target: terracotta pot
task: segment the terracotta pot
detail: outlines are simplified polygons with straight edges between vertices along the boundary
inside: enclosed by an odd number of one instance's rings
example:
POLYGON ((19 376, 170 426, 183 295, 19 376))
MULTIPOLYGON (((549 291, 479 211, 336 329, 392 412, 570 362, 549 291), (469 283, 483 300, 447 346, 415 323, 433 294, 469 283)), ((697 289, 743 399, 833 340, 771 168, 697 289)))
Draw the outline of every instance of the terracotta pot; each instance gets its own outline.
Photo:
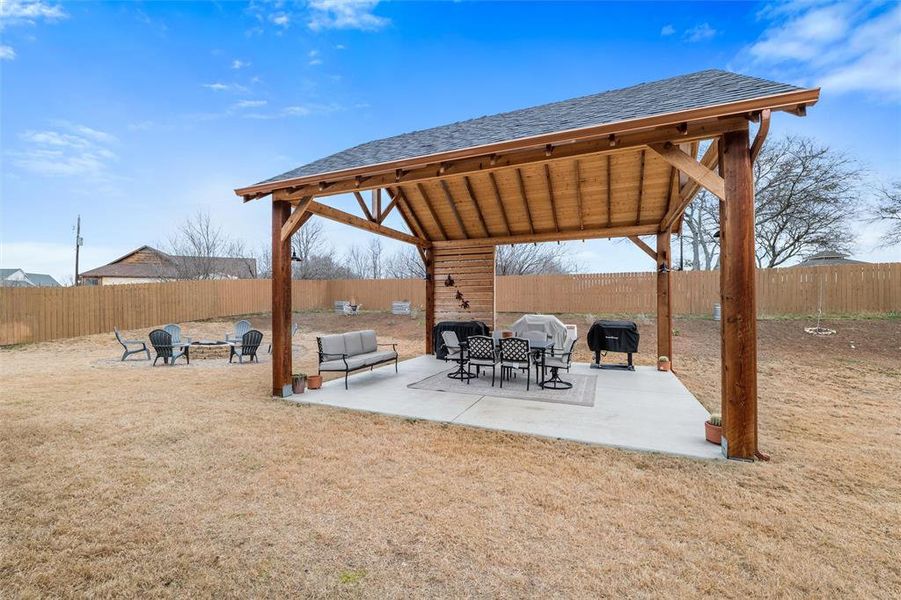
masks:
POLYGON ((502 331, 501 333, 501 337, 504 338, 512 338, 513 336, 513 332, 511 331, 502 331))
POLYGON ((307 382, 309 389, 314 390, 320 389, 322 384, 322 375, 311 375, 307 377, 307 382))
POLYGON ((709 422, 705 422, 705 436, 707 441, 717 445, 721 445, 721 441, 722 427, 720 426, 713 425, 709 422))
POLYGON ((305 390, 306 378, 304 377, 292 376, 292 385, 293 393, 298 394, 302 394, 305 390))
POLYGON ((658 370, 661 371, 670 371, 671 369, 671 363, 669 362, 658 362, 658 370))

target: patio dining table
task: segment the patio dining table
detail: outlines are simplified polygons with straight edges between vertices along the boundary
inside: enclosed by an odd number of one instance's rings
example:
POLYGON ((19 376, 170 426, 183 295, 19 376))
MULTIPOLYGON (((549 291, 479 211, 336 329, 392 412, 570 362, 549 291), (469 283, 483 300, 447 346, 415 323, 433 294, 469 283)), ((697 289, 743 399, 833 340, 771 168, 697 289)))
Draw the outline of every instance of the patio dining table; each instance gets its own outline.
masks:
MULTIPOLYGON (((541 373, 541 379, 536 383, 543 389, 546 382, 545 375, 545 358, 548 351, 554 349, 555 345, 554 340, 548 340, 544 342, 530 342, 530 348, 532 353, 536 355, 536 359, 540 354, 541 373)), ((504 338, 493 338, 495 347, 500 348, 500 340, 504 338)), ((468 348, 468 340, 464 340, 460 342, 461 348, 465 349, 468 348)), ((501 376, 503 377, 503 372, 501 376)))

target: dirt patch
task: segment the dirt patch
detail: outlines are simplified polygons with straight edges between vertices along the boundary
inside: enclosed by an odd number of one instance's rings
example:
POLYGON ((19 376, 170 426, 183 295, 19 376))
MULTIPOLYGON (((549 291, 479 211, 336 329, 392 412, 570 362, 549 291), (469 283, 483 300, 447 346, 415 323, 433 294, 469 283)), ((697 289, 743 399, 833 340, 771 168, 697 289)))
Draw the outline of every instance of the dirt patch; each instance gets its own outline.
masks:
MULTIPOLYGON (((109 334, 0 350, 3 391, 0 401, 0 525, 4 542, 0 560, 0 587, 10 596, 59 595, 395 597, 476 596, 519 597, 687 596, 892 597, 901 586, 898 533, 901 528, 901 321, 848 321, 828 322, 838 333, 825 339, 806 336, 803 321, 765 321, 760 324, 760 437, 773 461, 753 464, 697 461, 287 403, 269 398, 270 357, 258 364, 227 365, 225 359, 152 369, 147 362, 116 363, 120 350, 109 334)), ((315 333, 370 328, 399 343, 402 357, 422 353, 422 319, 369 313, 349 318, 322 312, 296 314, 302 330, 294 339, 295 366, 315 371, 315 333)), ((707 407, 716 410, 719 402, 718 323, 679 318, 673 359, 679 376, 707 407)), ((222 337, 229 322, 183 323, 184 335, 195 338, 222 337)), ((642 334, 640 364, 654 362, 654 320, 638 317, 642 334)), ((252 323, 270 340, 268 318, 253 316, 252 323)), ((567 315, 584 336, 591 318, 567 315)), ((146 338, 147 331, 132 331, 128 336, 146 338)), ((588 360, 582 343, 578 359, 588 360)))

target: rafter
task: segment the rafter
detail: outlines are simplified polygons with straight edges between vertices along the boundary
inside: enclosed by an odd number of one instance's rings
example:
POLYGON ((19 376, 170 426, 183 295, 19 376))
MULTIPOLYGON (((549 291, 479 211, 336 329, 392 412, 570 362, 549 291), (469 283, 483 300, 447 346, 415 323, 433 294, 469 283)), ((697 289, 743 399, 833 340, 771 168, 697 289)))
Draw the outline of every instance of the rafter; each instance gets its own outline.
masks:
POLYGON ((325 218, 361 229, 400 241, 420 246, 427 246, 431 243, 425 240, 416 237, 353 215, 315 201, 310 201, 308 208, 309 212, 325 218))
POLYGON ((641 212, 643 196, 644 177, 645 169, 645 150, 640 150, 639 182, 638 180, 638 192, 636 216, 635 224, 638 225, 641 221, 641 212))
POLYGON ((440 180, 440 184, 446 198, 448 204, 463 235, 464 239, 469 239, 470 237, 469 232, 468 232, 456 206, 456 202, 446 180, 440 180))
POLYGON ((577 158, 574 162, 575 180, 575 188, 577 203, 577 209, 580 229, 584 229, 584 213, 582 205, 582 186, 581 177, 580 162, 577 158))
POLYGON ((291 238, 293 235, 306 220, 304 217, 307 213, 309 206, 314 197, 310 196, 300 200, 287 220, 282 227, 281 234, 281 241, 283 242, 291 238))
POLYGON ((420 182, 416 184, 417 189, 421 195, 431 217, 439 231, 442 239, 443 240, 449 239, 447 233, 444 228, 435 211, 431 201, 424 187, 420 182))
POLYGON ((468 176, 464 176, 464 187, 475 209, 478 218, 485 236, 489 236, 491 235, 489 231, 478 200, 468 176))
POLYGON ((360 192, 354 190, 353 193, 367 220, 371 221, 375 221, 375 220, 360 192))
POLYGON ((504 204, 502 200, 494 172, 489 172, 488 175, 494 195, 497 204, 502 217, 506 232, 509 237, 512 233, 504 204))
POLYGON ((424 240, 429 240, 417 217, 408 202, 405 194, 402 188, 397 188, 395 191, 390 188, 386 188, 387 192, 392 199, 393 203, 396 203, 397 209, 402 219, 413 234, 417 237, 424 240))
POLYGON ((679 148, 670 143, 658 145, 651 145, 650 148, 670 164, 684 173, 720 199, 725 199, 725 186, 723 178, 713 171, 697 161, 679 148))
POLYGON ((549 165, 545 162, 544 168, 547 187, 549 202, 550 200, 551 212, 553 218, 555 232, 560 230, 557 213, 552 180, 549 165))
POLYGON ((607 219, 607 226, 612 227, 612 178, 611 159, 610 155, 606 155, 606 197, 607 219))
POLYGON ((520 169, 515 169, 515 173, 517 178, 520 193, 529 226, 530 233, 534 234, 535 232, 534 225, 526 191, 525 189, 524 180, 520 169))

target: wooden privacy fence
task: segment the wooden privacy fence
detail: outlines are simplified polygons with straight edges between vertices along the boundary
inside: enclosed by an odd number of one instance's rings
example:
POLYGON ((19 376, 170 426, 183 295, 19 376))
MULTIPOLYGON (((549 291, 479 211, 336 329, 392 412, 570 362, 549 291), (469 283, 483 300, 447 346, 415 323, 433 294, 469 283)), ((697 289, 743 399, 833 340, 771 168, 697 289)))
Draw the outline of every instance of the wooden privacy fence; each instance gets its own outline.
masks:
MULTIPOLYGON (((271 299, 270 280, 221 280, 65 288, 0 288, 0 345, 40 341, 113 331, 114 327, 134 330, 163 324, 270 311, 271 299)), ((901 263, 759 270, 757 275, 758 315, 815 314, 821 302, 823 313, 880 313, 901 311, 901 263)), ((498 312, 595 313, 654 313, 656 309, 655 273, 622 273, 539 276, 503 276, 497 278, 496 308, 498 312)), ((425 286, 422 280, 311 280, 293 282, 293 310, 331 309, 335 300, 352 300, 371 310, 389 310, 393 300, 409 300, 415 308, 425 306, 425 286)), ((673 272, 673 313, 685 315, 709 315, 719 298, 719 271, 673 272)))

